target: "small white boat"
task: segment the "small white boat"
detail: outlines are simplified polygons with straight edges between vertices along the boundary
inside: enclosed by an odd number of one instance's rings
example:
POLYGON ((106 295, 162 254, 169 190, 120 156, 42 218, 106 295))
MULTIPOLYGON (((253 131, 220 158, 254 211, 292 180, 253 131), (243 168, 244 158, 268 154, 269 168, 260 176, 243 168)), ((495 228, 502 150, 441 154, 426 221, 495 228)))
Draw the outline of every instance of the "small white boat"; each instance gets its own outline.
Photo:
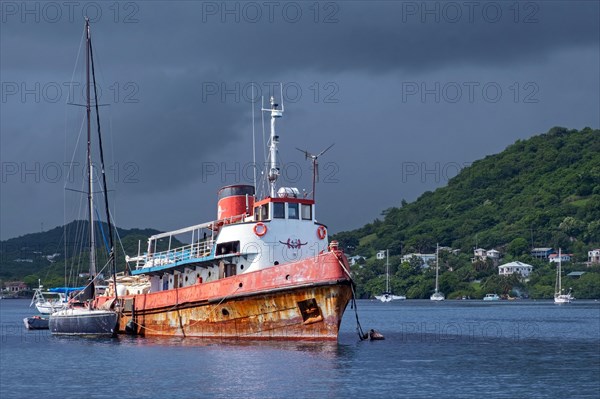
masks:
POLYGON ((439 245, 436 245, 436 274, 435 285, 435 289, 434 293, 430 296, 430 300, 435 301, 443 301, 445 300, 445 296, 443 293, 439 292, 439 245))
POLYGON ((394 295, 391 293, 389 281, 389 250, 386 250, 386 291, 380 295, 376 295, 375 298, 380 301, 385 303, 386 302, 390 302, 396 300, 405 300, 407 296, 399 295, 394 295))
POLYGON ((500 298, 497 294, 493 293, 494 294, 489 293, 491 294, 486 294, 484 298, 482 299, 485 301, 496 301, 500 300, 500 298))
POLYGON ((34 291, 34 295, 30 304, 30 307, 35 304, 35 306, 39 313, 44 314, 50 314, 66 308, 67 302, 65 293, 57 292, 43 291, 43 286, 40 280, 38 280, 38 287, 34 291))
POLYGON ((559 260, 557 268, 555 288, 554 301, 556 304, 560 304, 569 303, 576 298, 572 297, 571 290, 565 294, 562 288, 561 269, 562 253, 560 248, 559 250, 559 257, 558 255, 559 260))

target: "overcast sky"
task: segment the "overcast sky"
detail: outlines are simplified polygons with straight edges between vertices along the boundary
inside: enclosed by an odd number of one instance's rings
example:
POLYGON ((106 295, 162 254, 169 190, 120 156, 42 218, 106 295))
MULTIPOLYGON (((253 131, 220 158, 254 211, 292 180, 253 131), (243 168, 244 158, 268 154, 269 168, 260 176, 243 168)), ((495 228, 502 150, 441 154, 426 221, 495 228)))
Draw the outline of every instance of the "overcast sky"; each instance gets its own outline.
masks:
POLYGON ((216 192, 225 184, 252 183, 252 90, 255 86, 257 162, 264 162, 259 98, 272 95, 275 82, 283 82, 285 113, 277 125, 284 178, 279 184, 311 190, 311 167, 296 147, 316 153, 335 142, 335 146, 320 158, 320 181, 317 186, 317 218, 335 232, 359 227, 379 216, 382 211, 442 185, 470 162, 501 151, 518 139, 525 139, 557 125, 571 128, 600 127, 599 1, 395 2, 391 1, 271 2, 167 2, 153 1, 111 2, 1 2, 0 60, 2 92, 0 105, 1 205, 0 239, 56 227, 77 216, 82 196, 70 190, 82 188, 85 134, 79 136, 85 108, 65 104, 84 102, 84 49, 80 49, 85 13, 91 18, 93 44, 102 105, 100 112, 108 161, 111 198, 118 226, 172 229, 216 219, 216 192))

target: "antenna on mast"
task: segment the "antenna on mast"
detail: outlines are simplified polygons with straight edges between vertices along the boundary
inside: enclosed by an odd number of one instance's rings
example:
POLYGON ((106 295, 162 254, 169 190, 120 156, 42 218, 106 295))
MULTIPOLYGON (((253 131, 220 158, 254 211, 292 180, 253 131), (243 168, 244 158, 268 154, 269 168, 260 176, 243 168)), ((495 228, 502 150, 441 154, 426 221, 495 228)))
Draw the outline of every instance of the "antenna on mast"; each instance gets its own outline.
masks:
POLYGON ((281 118, 283 113, 283 109, 278 109, 279 104, 276 103, 274 96, 270 96, 270 102, 271 108, 264 108, 264 105, 261 109, 262 112, 270 112, 271 116, 271 131, 269 143, 269 167, 267 175, 270 187, 270 197, 274 198, 276 194, 276 182, 280 174, 280 170, 277 166, 277 145, 279 142, 279 136, 276 135, 275 126, 275 122, 277 118, 281 118))
POLYGON ((253 154, 253 182, 255 193, 257 192, 257 181, 256 174, 257 176, 256 167, 256 157, 255 134, 255 112, 254 107, 255 109, 254 102, 254 85, 252 85, 252 96, 251 100, 252 110, 252 132, 253 154))
POLYGON ((313 175, 312 194, 312 198, 314 201, 315 197, 316 182, 318 179, 318 158, 330 149, 336 144, 334 143, 319 153, 315 155, 308 152, 307 150, 303 150, 296 147, 296 149, 305 154, 305 159, 311 159, 313 166, 313 175))

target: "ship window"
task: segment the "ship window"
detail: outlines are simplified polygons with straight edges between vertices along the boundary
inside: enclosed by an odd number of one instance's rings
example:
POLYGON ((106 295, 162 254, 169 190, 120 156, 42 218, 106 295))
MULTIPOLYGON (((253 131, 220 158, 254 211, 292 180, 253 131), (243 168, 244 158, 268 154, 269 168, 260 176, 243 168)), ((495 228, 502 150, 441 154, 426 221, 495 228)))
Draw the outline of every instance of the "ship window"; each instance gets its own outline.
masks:
POLYGON ((273 203, 273 218, 285 218, 285 204, 281 202, 277 203, 273 203))
POLYGON ((238 253, 239 251, 240 245, 240 241, 233 241, 231 242, 226 242, 217 244, 216 254, 218 255, 222 255, 234 253, 238 253))
POLYGON ((302 219, 305 220, 312 220, 312 208, 310 204, 301 204, 302 219))
POLYGON ((269 205, 267 204, 265 204, 260 207, 259 216, 258 220, 268 220, 269 218, 269 205))
POLYGON ((298 206, 300 204, 294 203, 288 203, 288 218, 291 219, 299 219, 298 206))

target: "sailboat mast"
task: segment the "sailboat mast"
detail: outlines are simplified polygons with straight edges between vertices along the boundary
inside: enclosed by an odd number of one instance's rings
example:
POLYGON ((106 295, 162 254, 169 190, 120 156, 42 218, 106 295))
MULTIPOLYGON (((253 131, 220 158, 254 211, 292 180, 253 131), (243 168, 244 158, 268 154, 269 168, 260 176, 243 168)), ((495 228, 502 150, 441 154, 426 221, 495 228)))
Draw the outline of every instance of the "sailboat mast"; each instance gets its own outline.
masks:
POLYGON ((114 249, 114 244, 113 227, 110 215, 110 211, 108 199, 108 192, 106 178, 104 156, 101 130, 99 112, 98 93, 96 87, 96 80, 94 63, 93 58, 93 49, 90 35, 89 46, 92 76, 94 88, 94 94, 96 118, 98 137, 98 144, 100 157, 100 161, 103 191, 104 195, 104 203, 106 215, 106 221, 109 233, 109 242, 110 246, 109 251, 109 261, 111 264, 111 269, 113 276, 113 282, 115 289, 115 299, 118 298, 116 288, 116 255, 114 249))
POLYGON ((439 244, 436 244, 436 272, 435 289, 436 294, 438 291, 438 283, 439 265, 439 244))
POLYGON ((390 292, 389 287, 389 249, 386 249, 386 292, 390 292))
POLYGON ((90 86, 90 33, 89 18, 86 17, 86 106, 87 128, 87 161, 88 183, 88 202, 89 212, 88 216, 89 226, 89 267, 90 277, 94 278, 96 273, 95 242, 93 212, 93 183, 92 164, 91 141, 91 109, 90 86))
POLYGON ((558 268, 557 275, 558 273, 557 280, 557 285, 558 285, 557 289, 557 293, 560 294, 561 294, 562 288, 562 284, 561 277, 562 273, 561 269, 562 263, 561 265, 562 259, 561 249, 559 247, 559 257, 558 268))

